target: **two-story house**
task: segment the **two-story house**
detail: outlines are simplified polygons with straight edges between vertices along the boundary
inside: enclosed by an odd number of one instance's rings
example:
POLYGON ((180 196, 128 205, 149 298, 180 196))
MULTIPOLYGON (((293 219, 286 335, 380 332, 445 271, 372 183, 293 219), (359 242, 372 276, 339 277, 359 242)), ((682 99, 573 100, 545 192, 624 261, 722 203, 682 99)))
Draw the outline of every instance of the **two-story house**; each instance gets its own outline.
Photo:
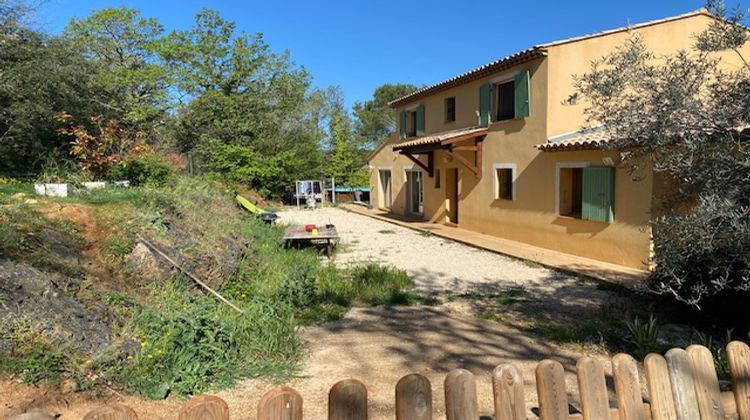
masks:
MULTIPOLYGON (((651 52, 661 56, 692 48, 695 35, 705 30, 714 18, 703 10, 687 14, 590 35, 535 46, 399 98, 391 103, 398 120, 398 131, 369 157, 371 202, 374 207, 432 222, 448 224, 545 248, 635 268, 647 269, 651 250, 649 221, 653 200, 658 199, 659 184, 649 172, 636 182, 618 163, 618 154, 601 150, 600 143, 608 141, 605 130, 583 130, 585 104, 575 100, 574 76, 589 72, 591 62, 611 53, 637 32, 651 52)), ((728 54, 721 54, 722 63, 729 66, 739 66, 738 58, 728 54)))

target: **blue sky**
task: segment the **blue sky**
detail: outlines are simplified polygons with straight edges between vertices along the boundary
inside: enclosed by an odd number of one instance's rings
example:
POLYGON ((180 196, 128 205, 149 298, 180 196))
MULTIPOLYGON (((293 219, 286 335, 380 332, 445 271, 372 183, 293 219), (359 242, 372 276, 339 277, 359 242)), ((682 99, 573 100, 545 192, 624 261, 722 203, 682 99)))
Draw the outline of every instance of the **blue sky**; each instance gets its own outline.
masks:
POLYGON ((387 82, 406 82, 418 85, 434 83, 517 51, 537 44, 697 10, 705 3, 701 0, 597 0, 489 1, 359 1, 298 1, 276 0, 254 1, 223 0, 47 0, 37 17, 39 23, 50 32, 59 33, 71 17, 86 17, 92 10, 113 6, 126 6, 140 9, 145 16, 156 17, 168 30, 189 28, 196 12, 205 7, 215 8, 226 18, 236 21, 239 29, 249 32, 261 32, 275 51, 289 50, 294 61, 308 69, 319 87, 337 85, 342 88, 348 105, 369 98, 375 87, 387 82))

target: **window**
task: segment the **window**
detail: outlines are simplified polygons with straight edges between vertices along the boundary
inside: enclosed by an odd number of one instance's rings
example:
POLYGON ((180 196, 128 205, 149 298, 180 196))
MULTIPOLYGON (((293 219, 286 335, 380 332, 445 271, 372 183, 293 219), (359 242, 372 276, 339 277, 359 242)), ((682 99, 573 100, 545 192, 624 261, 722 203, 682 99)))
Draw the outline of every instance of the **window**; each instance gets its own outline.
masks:
POLYGON ((445 122, 454 122, 456 118, 455 115, 455 97, 450 97, 445 99, 445 122))
POLYGON ((417 113, 414 111, 406 111, 406 131, 407 137, 411 137, 416 136, 416 117, 417 113))
POLYGON ((495 121, 501 121, 515 118, 514 102, 515 100, 514 91, 514 81, 509 81, 503 83, 497 84, 495 88, 495 121))
POLYGON ((557 210, 560 215, 586 220, 612 223, 614 216, 614 181, 615 169, 611 167, 597 167, 589 166, 585 163, 558 164, 558 185, 557 210))
POLYGON ((440 173, 440 169, 436 169, 435 172, 434 177, 435 175, 435 182, 434 186, 437 190, 438 189, 441 187, 441 180, 440 173))
POLYGON ((496 164, 493 166, 494 176, 494 200, 514 200, 515 196, 515 184, 516 164, 496 164))
POLYGON ((582 218, 583 194, 583 168, 561 168, 559 173, 560 179, 560 190, 559 215, 577 218, 582 218))

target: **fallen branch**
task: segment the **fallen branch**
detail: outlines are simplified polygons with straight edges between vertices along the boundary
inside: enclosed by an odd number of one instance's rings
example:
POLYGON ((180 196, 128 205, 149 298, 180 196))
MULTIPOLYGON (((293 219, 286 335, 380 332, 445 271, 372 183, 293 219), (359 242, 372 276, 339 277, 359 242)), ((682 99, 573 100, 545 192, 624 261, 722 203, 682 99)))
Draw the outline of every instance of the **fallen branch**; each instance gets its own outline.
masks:
POLYGON ((181 266, 152 243, 140 235, 137 235, 137 238, 179 270, 199 285, 214 295, 220 300, 225 303, 238 312, 244 315, 244 311, 233 304, 205 283, 181 266))

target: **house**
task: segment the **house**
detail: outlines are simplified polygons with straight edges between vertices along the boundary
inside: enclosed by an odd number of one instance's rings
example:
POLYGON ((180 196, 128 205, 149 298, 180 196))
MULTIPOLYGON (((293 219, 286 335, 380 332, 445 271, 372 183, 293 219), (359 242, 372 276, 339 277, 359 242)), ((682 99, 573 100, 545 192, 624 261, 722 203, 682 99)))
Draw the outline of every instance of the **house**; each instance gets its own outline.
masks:
MULTIPOLYGON (((696 34, 703 31, 715 18, 703 10, 678 16, 532 47, 397 99, 391 103, 398 122, 398 131, 369 156, 371 204, 380 209, 430 222, 446 224, 566 253, 639 269, 647 269, 651 252, 649 218, 661 184, 648 169, 637 182, 624 168, 618 166, 618 155, 598 148, 608 140, 606 131, 601 129, 581 130, 585 123, 585 104, 574 96, 574 76, 589 72, 591 62, 610 53, 637 33, 651 51, 660 56, 691 48, 696 34)), ((738 57, 721 54, 722 63, 729 66, 739 65, 738 57)))

